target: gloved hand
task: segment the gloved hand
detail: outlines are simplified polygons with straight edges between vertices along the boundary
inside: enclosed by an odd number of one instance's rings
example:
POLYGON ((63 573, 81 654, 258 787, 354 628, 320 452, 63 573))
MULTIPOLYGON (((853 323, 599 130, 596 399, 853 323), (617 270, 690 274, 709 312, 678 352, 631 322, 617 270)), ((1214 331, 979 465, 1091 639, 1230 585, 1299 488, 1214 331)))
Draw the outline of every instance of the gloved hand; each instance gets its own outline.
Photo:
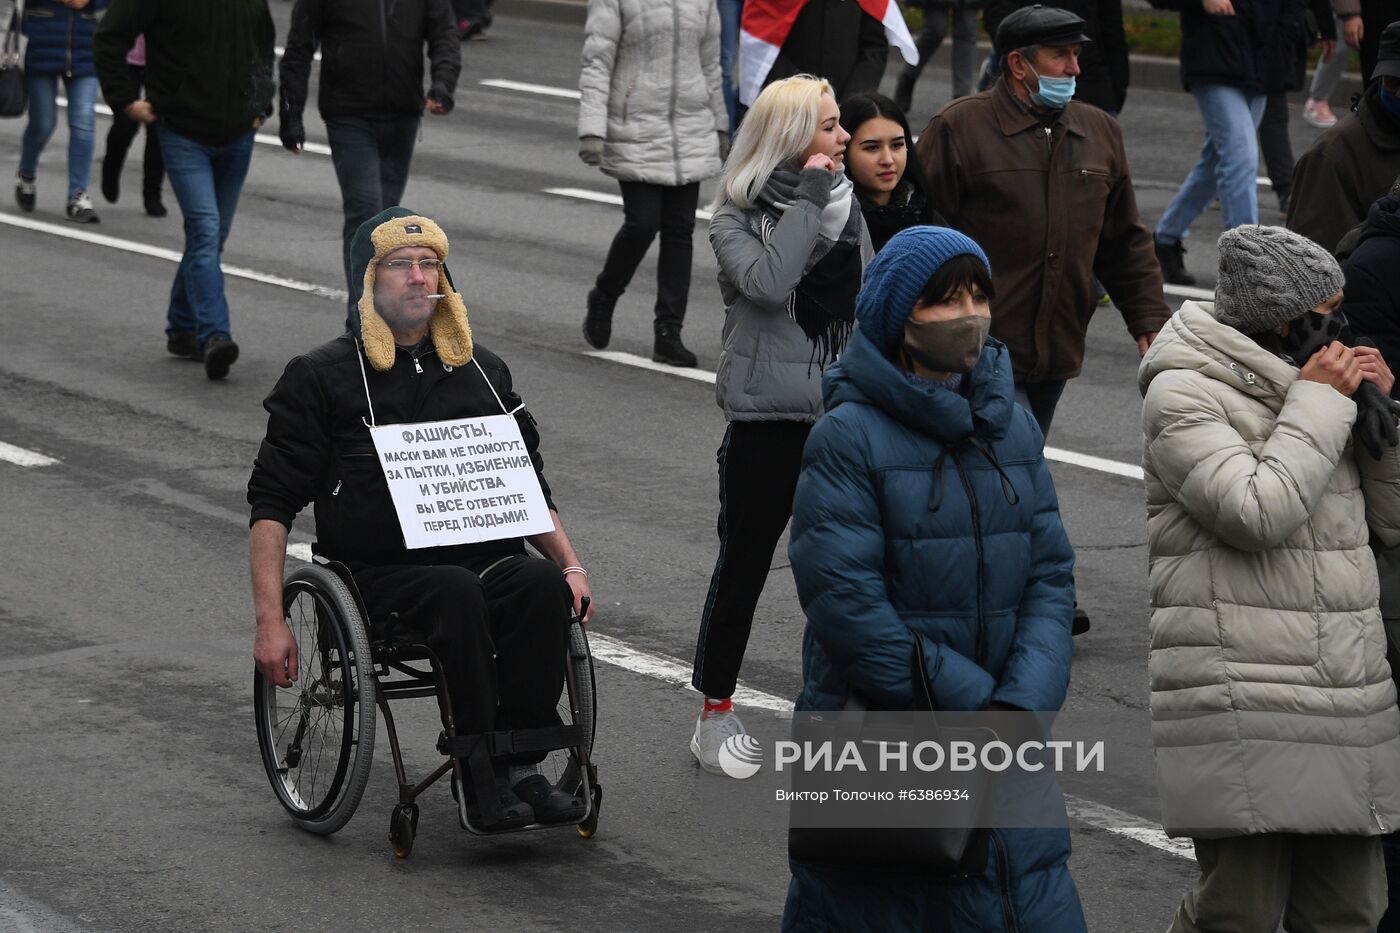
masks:
POLYGON ((293 153, 299 153, 304 146, 306 139, 303 121, 299 114, 294 114, 284 108, 279 117, 279 136, 284 148, 293 153))
POLYGON ((1390 401, 1375 384, 1369 381, 1363 381, 1352 397, 1357 406, 1358 413, 1353 428, 1353 438, 1356 444, 1364 447, 1373 459, 1380 460, 1385 452, 1382 443, 1392 448, 1400 444, 1400 435, 1397 431, 1396 420, 1390 401))
POLYGON ((719 155, 722 162, 727 160, 731 147, 731 143, 729 135, 726 131, 720 129, 717 133, 719 151, 719 155))
POLYGON ((585 164, 596 167, 601 165, 603 157, 604 141, 602 137, 589 135, 580 137, 578 155, 585 164))

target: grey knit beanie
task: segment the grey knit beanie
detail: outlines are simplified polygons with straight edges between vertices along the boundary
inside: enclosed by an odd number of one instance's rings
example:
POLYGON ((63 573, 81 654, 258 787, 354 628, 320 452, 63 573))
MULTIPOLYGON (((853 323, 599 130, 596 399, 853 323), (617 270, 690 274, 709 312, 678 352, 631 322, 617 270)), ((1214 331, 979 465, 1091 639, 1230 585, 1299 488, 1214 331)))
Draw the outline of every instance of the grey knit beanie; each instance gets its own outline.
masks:
POLYGON ((1214 309, 1216 319, 1247 334, 1266 333, 1325 302, 1344 287, 1344 274, 1330 253, 1307 238, 1279 226, 1244 225, 1225 232, 1218 241, 1219 267, 1214 309))

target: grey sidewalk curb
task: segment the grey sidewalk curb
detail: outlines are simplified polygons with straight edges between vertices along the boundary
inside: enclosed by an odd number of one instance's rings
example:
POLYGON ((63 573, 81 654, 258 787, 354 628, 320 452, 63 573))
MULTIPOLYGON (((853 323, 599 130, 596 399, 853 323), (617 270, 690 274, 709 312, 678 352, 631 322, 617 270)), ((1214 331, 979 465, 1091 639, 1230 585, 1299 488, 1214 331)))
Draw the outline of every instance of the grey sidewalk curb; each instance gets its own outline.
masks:
MULTIPOLYGON (((496 13, 508 16, 582 26, 586 20, 587 4, 582 0, 501 0, 496 13)), ((1153 56, 1133 56, 1131 60, 1130 88, 1165 91, 1181 91, 1177 60, 1153 56)), ((1361 88, 1358 76, 1344 74, 1331 98, 1339 107, 1361 88)), ((979 44, 980 55, 984 57, 991 50, 989 45, 979 44)), ((898 54, 892 55, 891 71, 898 67, 898 54)), ((1300 100, 1306 95, 1301 91, 1289 95, 1300 100)))

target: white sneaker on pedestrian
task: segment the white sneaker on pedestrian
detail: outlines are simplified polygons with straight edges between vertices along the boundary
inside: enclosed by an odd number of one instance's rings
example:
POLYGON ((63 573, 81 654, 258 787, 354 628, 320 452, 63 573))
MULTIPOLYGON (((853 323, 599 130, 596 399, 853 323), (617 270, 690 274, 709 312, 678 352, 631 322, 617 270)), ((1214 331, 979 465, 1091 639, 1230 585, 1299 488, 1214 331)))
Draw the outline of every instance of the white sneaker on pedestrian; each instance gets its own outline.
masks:
POLYGON ((746 734, 745 728, 733 710, 722 712, 711 712, 703 711, 697 721, 694 734, 690 743, 690 749, 702 768, 706 771, 714 774, 727 776, 720 764, 718 756, 721 746, 732 736, 746 734))
POLYGON ((1315 128, 1326 129, 1336 124, 1337 118, 1331 110, 1327 100, 1314 101, 1310 98, 1305 101, 1303 109, 1303 117, 1304 121, 1315 128))

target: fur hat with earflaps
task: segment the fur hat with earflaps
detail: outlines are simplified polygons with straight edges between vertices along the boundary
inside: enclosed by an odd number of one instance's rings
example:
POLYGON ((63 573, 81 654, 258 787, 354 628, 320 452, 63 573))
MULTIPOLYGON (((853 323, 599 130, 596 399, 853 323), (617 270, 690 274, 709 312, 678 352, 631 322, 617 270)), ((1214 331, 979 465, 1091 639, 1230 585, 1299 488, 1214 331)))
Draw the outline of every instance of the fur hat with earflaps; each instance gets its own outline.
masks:
POLYGON ((430 332, 436 354, 446 365, 461 366, 472 360, 473 343, 465 305, 447 273, 448 241, 444 232, 434 221, 401 207, 391 207, 362 224, 351 241, 351 268, 360 272, 356 302, 359 332, 367 359, 376 371, 388 371, 395 362, 395 344, 392 332, 374 306, 374 287, 378 263, 393 251, 406 247, 425 247, 433 250, 444 264, 438 290, 444 295, 437 302, 429 323, 430 332))

